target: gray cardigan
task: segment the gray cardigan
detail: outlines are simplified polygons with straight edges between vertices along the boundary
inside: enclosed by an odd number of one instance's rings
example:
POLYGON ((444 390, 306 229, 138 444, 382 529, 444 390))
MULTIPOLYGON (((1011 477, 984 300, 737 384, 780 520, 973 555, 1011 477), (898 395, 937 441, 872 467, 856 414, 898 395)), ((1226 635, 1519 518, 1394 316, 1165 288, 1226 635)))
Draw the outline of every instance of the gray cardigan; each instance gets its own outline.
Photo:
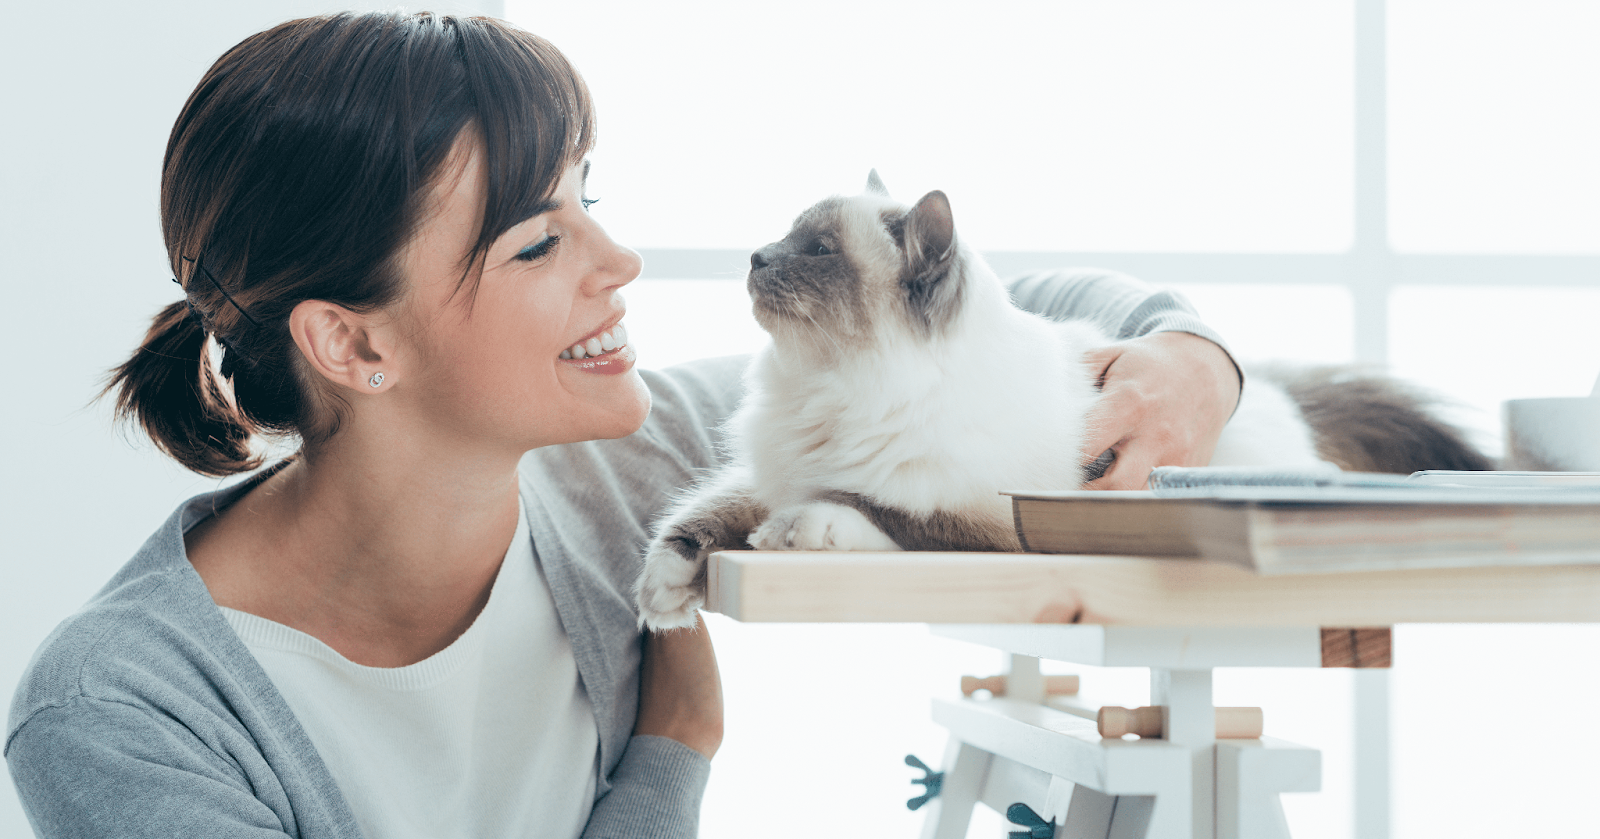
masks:
MULTIPOLYGON (((181 506, 104 588, 47 638, 19 684, 8 722, 4 754, 35 832, 42 837, 130 836, 359 837, 356 822, 322 760, 280 694, 218 610, 184 553, 183 533, 243 493, 253 481, 194 498, 181 506)), ((597 719, 601 770, 586 837, 693 837, 710 762, 674 740, 631 735, 637 710, 640 645, 631 593, 649 523, 675 490, 714 462, 718 426, 737 404, 743 360, 729 357, 644 374, 655 404, 645 426, 628 438, 551 447, 530 452, 520 464, 521 488, 535 548, 597 719)), ((1105 271, 1028 277, 1013 287, 1021 303, 1037 310, 1092 318, 1121 338, 1162 330, 1189 331, 1217 340, 1179 299, 1105 271)))

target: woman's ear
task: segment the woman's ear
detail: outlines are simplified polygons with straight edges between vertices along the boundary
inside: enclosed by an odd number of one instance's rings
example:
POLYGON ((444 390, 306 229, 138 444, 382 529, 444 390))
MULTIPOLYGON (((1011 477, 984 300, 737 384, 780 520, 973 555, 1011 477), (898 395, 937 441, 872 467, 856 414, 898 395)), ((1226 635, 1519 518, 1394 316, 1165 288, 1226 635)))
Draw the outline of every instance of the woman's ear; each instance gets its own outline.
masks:
POLYGON ((364 393, 379 392, 395 379, 395 370, 385 370, 385 364, 392 366, 395 354, 386 334, 371 318, 336 304, 318 300, 307 300, 296 305, 288 318, 291 336, 312 369, 330 382, 364 393))

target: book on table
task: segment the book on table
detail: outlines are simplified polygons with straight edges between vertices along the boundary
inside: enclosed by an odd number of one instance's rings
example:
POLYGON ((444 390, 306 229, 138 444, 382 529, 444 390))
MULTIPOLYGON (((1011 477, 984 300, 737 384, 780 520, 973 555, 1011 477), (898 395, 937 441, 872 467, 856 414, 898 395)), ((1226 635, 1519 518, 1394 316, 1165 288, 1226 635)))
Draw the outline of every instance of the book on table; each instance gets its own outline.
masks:
POLYGON ((1429 472, 1408 476, 1312 471, 1164 467, 1152 473, 1149 491, 1069 491, 1011 492, 1015 522, 1025 550, 1046 553, 1192 558, 1230 562, 1267 574, 1450 567, 1482 565, 1600 563, 1600 473, 1429 472))

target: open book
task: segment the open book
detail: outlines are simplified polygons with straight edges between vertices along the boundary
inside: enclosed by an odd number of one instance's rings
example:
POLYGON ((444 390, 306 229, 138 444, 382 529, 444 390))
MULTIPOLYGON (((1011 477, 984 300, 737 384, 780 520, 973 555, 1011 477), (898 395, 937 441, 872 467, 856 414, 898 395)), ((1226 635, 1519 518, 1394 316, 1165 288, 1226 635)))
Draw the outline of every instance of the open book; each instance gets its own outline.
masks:
POLYGON ((1037 552, 1185 557, 1232 562, 1266 573, 1301 573, 1504 564, 1600 563, 1600 473, 1419 473, 1410 477, 1356 473, 1165 467, 1152 473, 1149 492, 1093 491, 1010 492, 1017 529, 1026 550, 1037 552))

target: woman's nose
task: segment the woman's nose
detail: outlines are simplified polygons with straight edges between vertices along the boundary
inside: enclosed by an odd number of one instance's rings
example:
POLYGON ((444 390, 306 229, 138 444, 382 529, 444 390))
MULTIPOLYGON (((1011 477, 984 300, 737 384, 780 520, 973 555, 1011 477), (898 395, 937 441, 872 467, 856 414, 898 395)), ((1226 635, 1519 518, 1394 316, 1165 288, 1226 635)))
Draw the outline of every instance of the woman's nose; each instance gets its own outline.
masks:
POLYGON ((642 270, 642 259, 636 251, 616 242, 602 231, 601 240, 596 246, 602 253, 597 254, 593 282, 600 288, 615 288, 626 284, 638 278, 642 270))

